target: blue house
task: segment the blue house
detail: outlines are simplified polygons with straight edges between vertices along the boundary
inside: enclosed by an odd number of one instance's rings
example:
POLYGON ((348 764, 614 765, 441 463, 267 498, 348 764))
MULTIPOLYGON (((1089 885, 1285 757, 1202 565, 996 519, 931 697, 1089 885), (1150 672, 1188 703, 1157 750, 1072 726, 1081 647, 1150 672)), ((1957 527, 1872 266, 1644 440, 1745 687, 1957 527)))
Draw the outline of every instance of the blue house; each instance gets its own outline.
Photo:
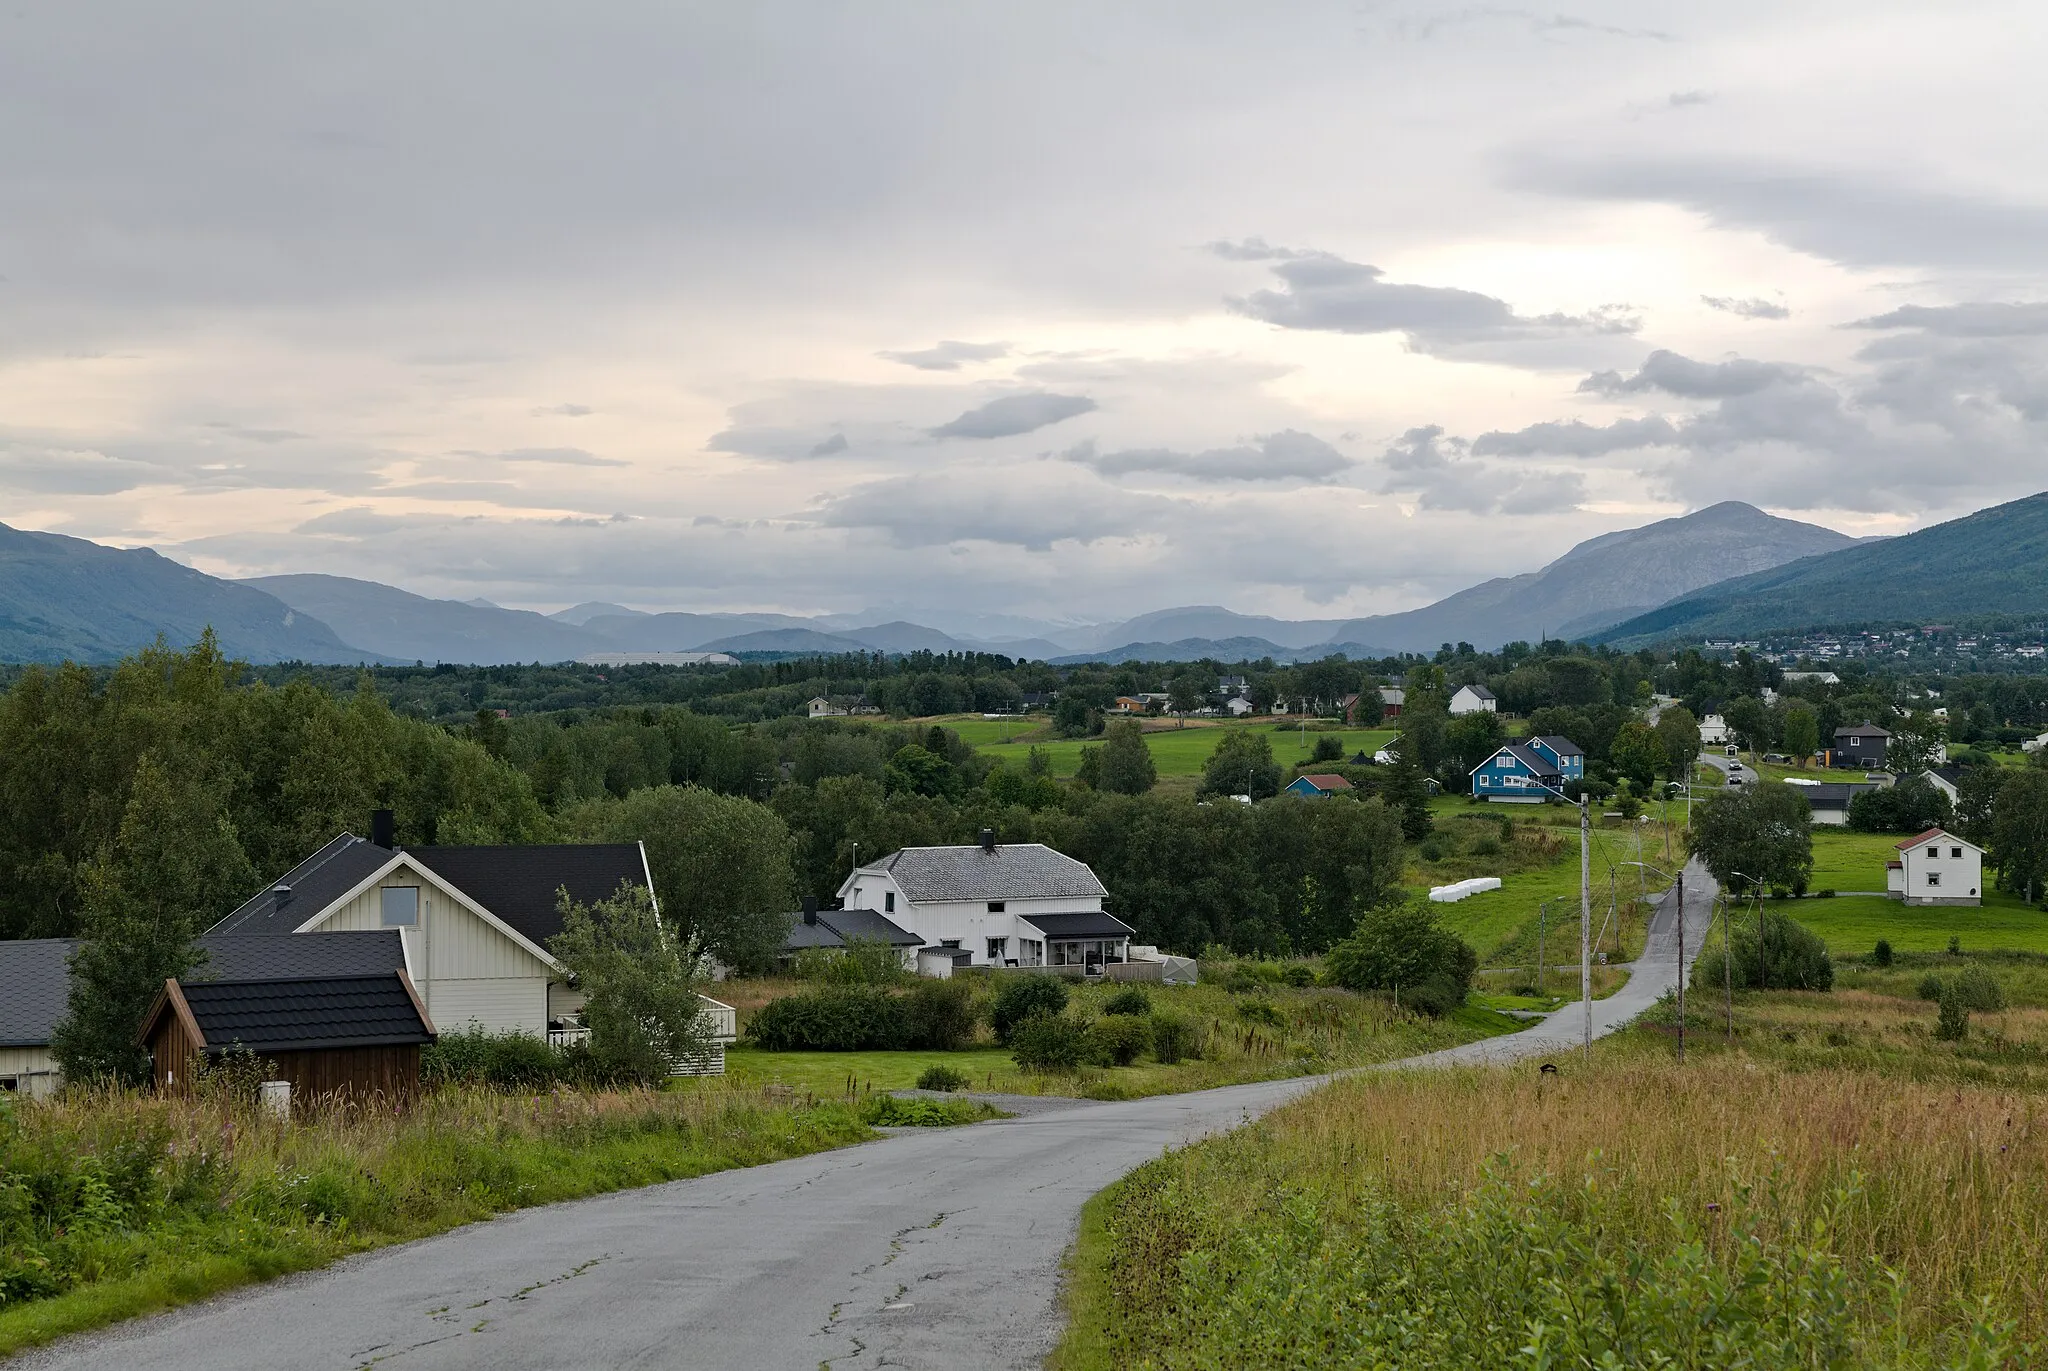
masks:
POLYGON ((1537 736, 1520 743, 1507 744, 1472 771, 1472 795, 1494 802, 1542 803, 1568 782, 1584 778, 1584 752, 1569 740, 1558 736, 1537 736))
POLYGON ((1351 783, 1339 774, 1307 774, 1297 778, 1284 789, 1283 793, 1295 797, 1317 799, 1326 798, 1333 794, 1354 789, 1351 783))

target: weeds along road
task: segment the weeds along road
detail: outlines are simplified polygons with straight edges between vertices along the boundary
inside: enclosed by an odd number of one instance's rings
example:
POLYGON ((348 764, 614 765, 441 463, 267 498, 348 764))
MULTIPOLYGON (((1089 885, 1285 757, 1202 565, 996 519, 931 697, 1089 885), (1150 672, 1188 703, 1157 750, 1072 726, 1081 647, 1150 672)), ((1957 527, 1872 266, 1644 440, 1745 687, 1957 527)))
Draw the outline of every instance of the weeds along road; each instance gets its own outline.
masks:
MULTIPOLYGON (((1307 1078, 1126 1102, 1068 1104, 968 1128, 908 1132, 845 1150, 515 1214, 27 1354, 15 1366, 168 1371, 333 1371, 350 1368, 534 1368, 704 1368, 708 1371, 792 1371, 796 1368, 1019 1368, 1037 1366, 1061 1330, 1056 1300, 1060 1262, 1086 1199, 1165 1148, 1241 1124, 1329 1079, 1307 1078)), ((1575 1004, 1522 1032, 1403 1062, 1426 1066, 1547 1058, 1569 1071, 1582 1024, 1575 1004)), ((1677 977, 1675 911, 1666 904, 1628 986, 1595 1006, 1595 1033, 1609 1032, 1655 1002, 1677 977)), ((1713 884, 1698 866, 1687 869, 1687 956, 1704 941, 1713 884)))

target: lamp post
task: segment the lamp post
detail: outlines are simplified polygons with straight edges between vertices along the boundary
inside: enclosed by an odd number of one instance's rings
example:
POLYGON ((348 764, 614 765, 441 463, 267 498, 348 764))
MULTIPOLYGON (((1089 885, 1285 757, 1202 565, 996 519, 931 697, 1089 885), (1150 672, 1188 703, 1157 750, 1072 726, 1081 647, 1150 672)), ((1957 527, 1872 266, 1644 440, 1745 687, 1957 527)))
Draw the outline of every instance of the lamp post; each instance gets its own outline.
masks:
POLYGON ((1685 954, 1685 927, 1684 882, 1682 870, 1675 876, 1647 863, 1637 861, 1624 863, 1661 876, 1674 881, 1677 895, 1677 937, 1678 971, 1676 987, 1678 1022, 1678 1038, 1677 1057, 1680 1064, 1684 1064, 1686 1039, 1685 999, 1686 981, 1688 966, 1685 954))

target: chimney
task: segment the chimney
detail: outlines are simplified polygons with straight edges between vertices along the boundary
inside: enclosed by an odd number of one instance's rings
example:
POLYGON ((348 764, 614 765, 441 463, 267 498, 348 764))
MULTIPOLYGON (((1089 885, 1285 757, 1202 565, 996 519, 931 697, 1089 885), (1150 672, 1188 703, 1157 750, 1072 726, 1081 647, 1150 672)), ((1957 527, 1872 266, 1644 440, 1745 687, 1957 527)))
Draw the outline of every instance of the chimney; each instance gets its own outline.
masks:
POLYGON ((388 850, 394 846, 395 834, 395 822, 393 810, 386 808, 373 810, 371 818, 371 833, 370 840, 374 845, 388 850))
POLYGON ((980 846, 984 852, 992 854, 996 851, 996 838, 995 831, 991 828, 985 828, 980 831, 980 846))
POLYGON ((273 910, 282 910, 290 904, 293 894, 292 887, 288 884, 279 881, 273 888, 273 910))
POLYGON ((817 924, 818 906, 818 899, 814 896, 805 896, 802 901, 803 922, 807 925, 813 925, 817 924))

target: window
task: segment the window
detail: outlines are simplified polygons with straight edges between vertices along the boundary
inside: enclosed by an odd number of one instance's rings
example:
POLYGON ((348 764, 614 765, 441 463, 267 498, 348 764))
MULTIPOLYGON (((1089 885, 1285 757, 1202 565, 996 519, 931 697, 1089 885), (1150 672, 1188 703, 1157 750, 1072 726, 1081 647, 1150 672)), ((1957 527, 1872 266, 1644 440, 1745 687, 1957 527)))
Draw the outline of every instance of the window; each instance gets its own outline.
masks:
POLYGON ((1001 913, 1005 912, 1006 906, 1006 902, 1001 900, 992 900, 987 902, 986 908, 988 913, 1001 913))
POLYGON ((894 892, 885 892, 885 913, 891 913, 895 912, 896 897, 894 892))
POLYGON ((1929 860, 1939 860, 1941 855, 1939 846, 1930 845, 1927 850, 1927 856, 1929 860))
POLYGON ((958 950, 961 946, 961 940, 957 939, 941 940, 940 946, 944 948, 958 950))
POLYGON ((1927 872, 1926 884, 1930 887, 1937 887, 1940 883, 1940 873, 1936 872, 1927 872))
POLYGON ((385 927, 415 927, 418 923, 420 890, 415 886, 384 887, 381 892, 381 921, 385 927))
POLYGON ((1960 847, 1955 847, 1951 849, 1951 859, 1960 860, 1963 858, 1963 849, 1960 847))
POLYGON ((987 939, 987 957, 990 962, 1000 962, 1007 956, 1007 938, 992 937, 987 939))

